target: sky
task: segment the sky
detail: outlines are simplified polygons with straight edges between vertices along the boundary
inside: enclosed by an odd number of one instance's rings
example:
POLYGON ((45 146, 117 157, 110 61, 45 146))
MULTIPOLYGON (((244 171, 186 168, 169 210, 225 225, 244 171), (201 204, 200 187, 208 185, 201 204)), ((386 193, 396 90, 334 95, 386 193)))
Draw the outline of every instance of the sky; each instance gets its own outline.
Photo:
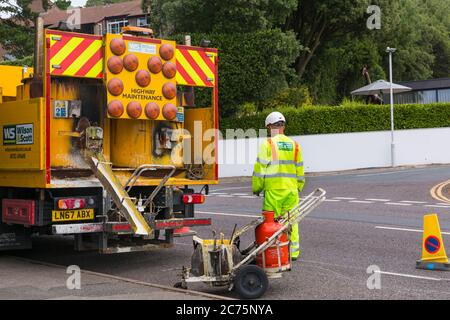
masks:
POLYGON ((72 6, 77 7, 84 6, 87 0, 71 0, 72 6))
MULTIPOLYGON (((71 3, 73 7, 80 7, 84 6, 87 0, 71 0, 71 3)), ((9 16, 5 14, 3 14, 5 13, 0 13, 0 18, 6 18, 9 16)), ((14 0, 9 0, 8 2, 12 4, 16 4, 16 1, 14 0)))

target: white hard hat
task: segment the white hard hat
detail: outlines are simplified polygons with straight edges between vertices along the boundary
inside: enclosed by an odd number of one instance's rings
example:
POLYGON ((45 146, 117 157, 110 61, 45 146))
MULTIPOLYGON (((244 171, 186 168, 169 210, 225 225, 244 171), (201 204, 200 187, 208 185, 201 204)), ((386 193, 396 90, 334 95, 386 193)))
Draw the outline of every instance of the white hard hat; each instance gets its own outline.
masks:
POLYGON ((282 113, 278 112, 272 112, 266 117, 265 124, 266 128, 269 124, 274 124, 281 121, 286 122, 285 118, 282 113))

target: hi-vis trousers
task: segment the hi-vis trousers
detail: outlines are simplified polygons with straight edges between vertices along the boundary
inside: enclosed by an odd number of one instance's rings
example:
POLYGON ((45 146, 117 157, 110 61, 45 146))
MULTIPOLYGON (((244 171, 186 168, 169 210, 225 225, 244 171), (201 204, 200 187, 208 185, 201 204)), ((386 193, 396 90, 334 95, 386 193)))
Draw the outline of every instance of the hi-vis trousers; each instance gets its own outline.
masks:
MULTIPOLYGON (((294 208, 299 202, 298 190, 264 190, 264 196, 263 211, 274 211, 276 218, 288 211, 294 208)), ((299 248, 300 237, 298 229, 298 223, 292 225, 291 233, 290 238, 290 250, 291 258, 298 258, 300 254, 300 246, 299 248)))

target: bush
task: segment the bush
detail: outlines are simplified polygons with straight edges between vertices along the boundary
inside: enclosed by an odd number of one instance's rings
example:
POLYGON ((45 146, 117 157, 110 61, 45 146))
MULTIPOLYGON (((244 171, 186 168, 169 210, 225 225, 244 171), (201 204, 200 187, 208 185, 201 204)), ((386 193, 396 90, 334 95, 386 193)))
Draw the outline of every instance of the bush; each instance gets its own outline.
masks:
MULTIPOLYGON (((347 106, 305 106, 298 109, 291 107, 283 106, 276 109, 284 114, 287 120, 286 135, 303 135, 357 132, 390 130, 390 105, 349 105, 347 106)), ((420 105, 416 104, 408 105, 396 105, 394 111, 395 129, 406 129, 450 127, 450 104, 434 104, 420 105)), ((240 128, 246 130, 251 128, 256 129, 264 128, 264 123, 266 116, 273 110, 267 110, 252 116, 244 116, 236 118, 225 118, 221 120, 220 125, 221 130, 240 128)))

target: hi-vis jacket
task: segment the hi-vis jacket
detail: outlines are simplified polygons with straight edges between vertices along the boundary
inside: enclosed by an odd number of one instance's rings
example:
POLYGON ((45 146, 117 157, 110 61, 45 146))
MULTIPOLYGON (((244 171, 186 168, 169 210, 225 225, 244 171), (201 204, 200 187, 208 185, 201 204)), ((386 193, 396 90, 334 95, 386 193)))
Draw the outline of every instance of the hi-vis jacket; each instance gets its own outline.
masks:
POLYGON ((301 150, 299 144, 283 134, 279 134, 268 139, 261 145, 255 165, 252 180, 252 188, 254 193, 259 193, 264 190, 282 189, 287 190, 291 190, 295 192, 302 191, 305 183, 304 173, 304 169, 301 150))

